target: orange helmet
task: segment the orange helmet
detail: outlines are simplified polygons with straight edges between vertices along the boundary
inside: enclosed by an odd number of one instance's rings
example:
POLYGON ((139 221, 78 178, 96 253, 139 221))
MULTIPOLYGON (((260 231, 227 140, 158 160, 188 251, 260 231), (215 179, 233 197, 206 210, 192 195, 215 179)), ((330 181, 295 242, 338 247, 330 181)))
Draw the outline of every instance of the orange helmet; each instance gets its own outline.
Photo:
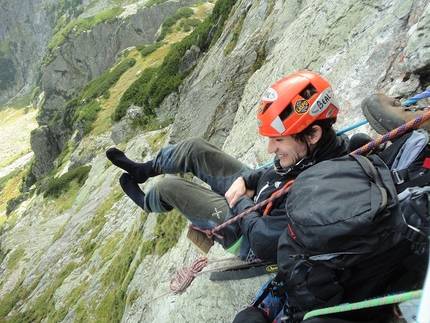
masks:
POLYGON ((293 74, 276 82, 263 94, 257 113, 259 132, 262 136, 275 137, 296 134, 301 132, 316 120, 331 119, 336 117, 339 109, 337 100, 334 97, 333 91, 330 85, 324 78, 313 72, 306 71, 302 71, 293 74))

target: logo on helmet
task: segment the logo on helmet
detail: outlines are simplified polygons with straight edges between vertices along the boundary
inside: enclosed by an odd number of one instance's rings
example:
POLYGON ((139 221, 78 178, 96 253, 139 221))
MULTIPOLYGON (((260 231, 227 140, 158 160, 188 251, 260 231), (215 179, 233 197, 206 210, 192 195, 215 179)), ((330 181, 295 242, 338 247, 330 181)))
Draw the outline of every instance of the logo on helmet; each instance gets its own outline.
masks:
POLYGON ((262 113, 264 105, 264 103, 265 102, 261 101, 260 102, 257 109, 257 113, 262 113))
POLYGON ((268 88, 264 94, 263 94, 261 99, 267 101, 273 101, 277 99, 278 98, 278 94, 277 93, 274 89, 270 88, 269 89, 268 88))
POLYGON ((326 115, 326 117, 327 119, 331 117, 331 116, 334 112, 334 108, 332 106, 331 110, 330 108, 326 115))
POLYGON ((309 102, 306 100, 297 100, 295 104, 295 108, 294 109, 297 114, 303 114, 307 112, 309 108, 309 102))
POLYGON ((326 88, 328 89, 324 90, 312 105, 310 109, 310 115, 312 116, 316 116, 320 114, 327 109, 330 105, 332 101, 333 95, 331 88, 326 88))

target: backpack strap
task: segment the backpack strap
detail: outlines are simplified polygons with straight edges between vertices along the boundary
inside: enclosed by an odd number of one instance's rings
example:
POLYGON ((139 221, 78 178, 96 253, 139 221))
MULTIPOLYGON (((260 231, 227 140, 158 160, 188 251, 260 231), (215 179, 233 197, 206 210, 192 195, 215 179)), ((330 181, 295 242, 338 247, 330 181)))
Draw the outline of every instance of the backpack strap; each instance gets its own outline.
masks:
MULTIPOLYGON (((430 158, 426 158, 423 164, 424 171, 417 177, 411 180, 409 180, 407 168, 400 170, 391 170, 390 172, 396 188, 397 193, 404 191, 407 187, 424 186, 430 182, 430 158), (408 179, 405 181, 402 176, 408 179)), ((403 216, 403 224, 400 229, 403 236, 412 243, 412 250, 419 255, 424 252, 428 241, 427 234, 421 230, 409 224, 403 216)), ((375 183, 381 191, 383 198, 381 205, 378 212, 384 209, 387 203, 387 193, 384 187, 379 173, 369 159, 360 155, 356 155, 353 154, 349 156, 353 156, 366 172, 371 179, 372 177, 375 183)), ((410 164, 410 160, 406 165, 405 166, 410 164)), ((419 148, 420 152, 423 148, 419 148)))
POLYGON ((408 169, 396 170, 391 170, 392 177, 395 184, 397 193, 401 193, 402 192, 409 187, 419 186, 421 187, 427 185, 430 181, 430 170, 429 172, 430 164, 430 158, 426 158, 423 165, 423 172, 421 172, 419 176, 413 179, 409 179, 408 169))
POLYGON ((350 156, 352 156, 360 165, 367 174, 374 182, 379 189, 381 193, 382 201, 381 199, 381 204, 378 210, 378 212, 382 211, 386 206, 388 201, 388 197, 387 192, 385 188, 381 179, 380 175, 375 167, 369 159, 363 156, 351 154, 350 156))
POLYGON ((409 187, 419 186, 421 187, 428 184, 430 181, 430 161, 429 136, 428 132, 422 129, 414 130, 398 150, 398 152, 392 164, 390 169, 393 181, 396 187, 397 193, 400 193, 409 187), (419 171, 419 175, 411 179, 410 176, 409 169, 414 162, 424 157, 424 162, 419 171))

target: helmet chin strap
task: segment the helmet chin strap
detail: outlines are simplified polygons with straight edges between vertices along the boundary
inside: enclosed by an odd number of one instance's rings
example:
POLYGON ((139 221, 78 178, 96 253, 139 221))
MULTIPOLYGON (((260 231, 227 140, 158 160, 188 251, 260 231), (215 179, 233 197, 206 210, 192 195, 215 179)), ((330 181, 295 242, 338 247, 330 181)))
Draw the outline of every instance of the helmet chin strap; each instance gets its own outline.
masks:
POLYGON ((314 150, 314 152, 312 152, 308 143, 306 141, 307 151, 307 155, 291 166, 283 168, 280 163, 280 160, 275 160, 274 163, 274 168, 277 173, 283 176, 287 174, 294 169, 303 169, 311 166, 315 164, 316 160, 315 156, 316 154, 319 150, 319 148, 314 150))

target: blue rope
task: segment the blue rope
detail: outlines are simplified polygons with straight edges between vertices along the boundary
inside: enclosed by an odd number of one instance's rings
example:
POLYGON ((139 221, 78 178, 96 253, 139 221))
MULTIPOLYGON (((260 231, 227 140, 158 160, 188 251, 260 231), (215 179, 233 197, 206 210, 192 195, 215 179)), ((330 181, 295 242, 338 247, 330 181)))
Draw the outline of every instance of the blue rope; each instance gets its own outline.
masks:
POLYGON ((355 124, 343 129, 336 132, 337 135, 342 134, 353 129, 365 124, 369 121, 365 120, 362 120, 364 121, 361 121, 355 124))
POLYGON ((406 101, 401 104, 403 105, 410 105, 414 104, 420 100, 426 98, 430 97, 430 90, 426 90, 420 94, 414 96, 410 98, 406 101))

